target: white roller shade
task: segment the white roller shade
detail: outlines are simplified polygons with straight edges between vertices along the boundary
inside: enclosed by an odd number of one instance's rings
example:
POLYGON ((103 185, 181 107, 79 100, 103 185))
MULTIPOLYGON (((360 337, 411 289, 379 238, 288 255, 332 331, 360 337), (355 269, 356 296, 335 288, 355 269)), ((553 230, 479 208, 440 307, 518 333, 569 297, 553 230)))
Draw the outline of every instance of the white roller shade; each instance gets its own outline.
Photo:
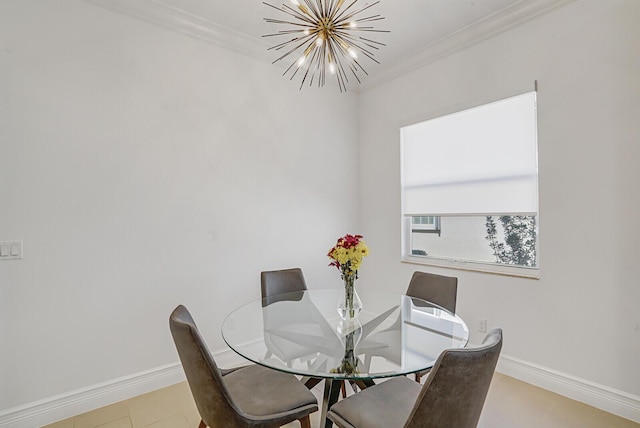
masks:
POLYGON ((536 92, 528 93, 401 128, 403 215, 490 214, 537 214, 538 207, 536 92))

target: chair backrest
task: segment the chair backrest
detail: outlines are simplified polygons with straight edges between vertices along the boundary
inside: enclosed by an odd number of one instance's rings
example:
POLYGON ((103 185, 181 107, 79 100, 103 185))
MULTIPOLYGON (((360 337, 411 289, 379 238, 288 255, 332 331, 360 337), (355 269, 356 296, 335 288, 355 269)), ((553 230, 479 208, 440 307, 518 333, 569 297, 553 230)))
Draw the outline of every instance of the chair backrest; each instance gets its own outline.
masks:
POLYGON ((456 309, 457 291, 458 278, 422 272, 416 271, 412 276, 407 290, 406 295, 412 297, 416 297, 436 304, 454 313, 456 309))
POLYGON ((220 426, 240 426, 242 422, 240 417, 234 410, 227 399, 228 395, 220 371, 211 355, 188 310, 184 306, 180 305, 175 308, 170 317, 170 328, 191 392, 202 419, 209 427, 220 426))
MULTIPOLYGON (((263 307, 283 299, 271 297, 287 293, 299 292, 307 289, 306 282, 302 270, 298 268, 270 271, 265 271, 261 272, 261 292, 263 300, 263 307)), ((289 300, 298 300, 303 296, 299 293, 299 297, 286 299, 289 300)))
POLYGON ((420 393, 407 422, 404 428, 434 428, 439 427, 476 428, 495 369, 502 346, 502 329, 496 328, 489 332, 480 347, 445 350, 438 358, 420 393))

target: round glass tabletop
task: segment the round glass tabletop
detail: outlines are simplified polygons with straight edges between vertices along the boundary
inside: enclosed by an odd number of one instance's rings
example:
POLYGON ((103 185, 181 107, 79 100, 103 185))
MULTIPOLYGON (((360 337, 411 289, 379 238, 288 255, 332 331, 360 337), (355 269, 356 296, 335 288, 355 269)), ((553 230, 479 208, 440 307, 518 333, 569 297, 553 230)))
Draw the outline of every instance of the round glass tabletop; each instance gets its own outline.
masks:
POLYGON ((308 377, 342 379, 368 379, 402 375, 431 368, 444 349, 466 347, 469 335, 468 329, 462 318, 430 302, 400 294, 362 289, 357 291, 364 307, 355 321, 344 321, 338 316, 337 305, 342 293, 340 289, 313 289, 300 292, 279 295, 253 301, 234 310, 222 323, 222 336, 231 349, 252 362, 278 370, 308 377))

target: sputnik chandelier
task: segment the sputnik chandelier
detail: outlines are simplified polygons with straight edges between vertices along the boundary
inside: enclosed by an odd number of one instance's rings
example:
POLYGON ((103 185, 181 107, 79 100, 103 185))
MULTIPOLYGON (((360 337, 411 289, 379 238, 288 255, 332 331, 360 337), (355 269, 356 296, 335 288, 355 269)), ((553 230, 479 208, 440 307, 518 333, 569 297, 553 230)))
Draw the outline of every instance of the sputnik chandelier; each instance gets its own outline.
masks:
POLYGON ((356 6, 358 0, 351 0, 345 5, 345 0, 290 0, 292 5, 284 4, 280 8, 265 2, 262 3, 290 16, 289 20, 263 18, 269 23, 285 25, 289 28, 262 37, 287 36, 291 38, 268 49, 285 52, 273 62, 274 64, 292 55, 295 59, 282 75, 291 72, 290 81, 299 73, 301 77, 300 90, 307 80, 310 87, 315 81, 319 87, 325 85, 327 74, 336 76, 340 91, 346 91, 346 83, 351 75, 361 84, 359 73, 368 74, 360 62, 360 55, 364 56, 379 64, 373 57, 375 51, 385 44, 363 37, 363 34, 374 32, 390 32, 385 30, 376 30, 368 24, 385 18, 377 14, 357 17, 363 12, 378 4, 379 1, 360 7, 356 6))

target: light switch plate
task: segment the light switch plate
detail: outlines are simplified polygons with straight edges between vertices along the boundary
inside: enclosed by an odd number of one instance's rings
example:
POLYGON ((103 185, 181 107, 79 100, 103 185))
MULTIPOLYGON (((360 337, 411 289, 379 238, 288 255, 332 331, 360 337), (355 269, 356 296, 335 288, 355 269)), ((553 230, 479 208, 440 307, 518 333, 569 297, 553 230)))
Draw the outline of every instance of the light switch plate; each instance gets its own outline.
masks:
POLYGON ((23 248, 22 241, 0 241, 0 261, 11 260, 18 260, 23 258, 23 248))

